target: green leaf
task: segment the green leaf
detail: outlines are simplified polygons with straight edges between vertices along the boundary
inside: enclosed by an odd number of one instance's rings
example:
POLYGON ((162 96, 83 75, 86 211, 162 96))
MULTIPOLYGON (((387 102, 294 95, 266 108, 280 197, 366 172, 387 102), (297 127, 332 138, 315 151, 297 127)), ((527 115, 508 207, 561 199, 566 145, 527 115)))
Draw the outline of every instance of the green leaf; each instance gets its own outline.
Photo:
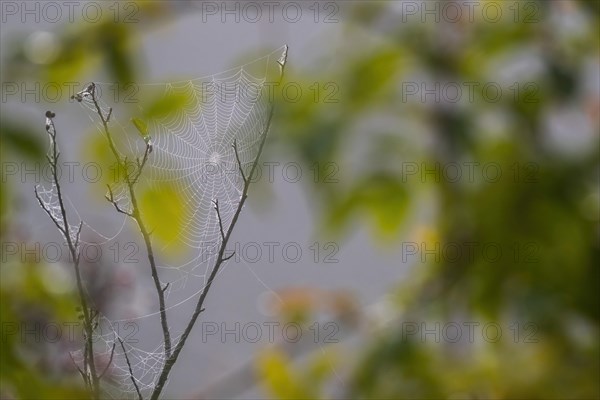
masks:
POLYGON ((382 172, 366 175, 347 193, 343 195, 336 201, 332 202, 327 221, 332 231, 339 231, 347 226, 347 223, 357 216, 367 216, 373 224, 374 232, 379 235, 381 240, 395 237, 405 219, 409 204, 410 197, 405 186, 397 176, 382 172))
POLYGON ((181 239, 185 234, 188 228, 191 215, 190 205, 184 193, 174 184, 170 182, 161 182, 161 183, 145 189, 140 193, 139 200, 139 204, 140 210, 149 229, 153 232, 153 237, 161 244, 165 256, 175 256, 185 251, 184 243, 181 239))
POLYGON ((196 107, 199 100, 195 95, 187 93, 184 91, 177 90, 166 94, 159 94, 151 99, 145 108, 144 115, 149 119, 159 119, 167 117, 171 117, 183 111, 184 107, 196 107))
POLYGON ((148 127, 146 122, 138 118, 134 117, 130 119, 132 120, 131 121, 137 129, 138 130, 142 137, 146 137, 148 134, 148 127))
MULTIPOLYGON (((44 153, 44 136, 37 134, 35 129, 26 125, 21 124, 8 120, 2 121, 0 128, 0 141, 2 145, 6 145, 7 150, 28 158, 32 160, 39 160, 43 159, 44 153)), ((42 123, 40 123, 40 127, 42 127, 42 123)))
POLYGON ((290 360, 284 352, 278 349, 266 349, 260 356, 257 361, 257 368, 259 376, 262 378, 267 390, 277 398, 283 399, 315 398, 314 393, 311 393, 309 386, 304 385, 297 373, 292 370, 290 360))

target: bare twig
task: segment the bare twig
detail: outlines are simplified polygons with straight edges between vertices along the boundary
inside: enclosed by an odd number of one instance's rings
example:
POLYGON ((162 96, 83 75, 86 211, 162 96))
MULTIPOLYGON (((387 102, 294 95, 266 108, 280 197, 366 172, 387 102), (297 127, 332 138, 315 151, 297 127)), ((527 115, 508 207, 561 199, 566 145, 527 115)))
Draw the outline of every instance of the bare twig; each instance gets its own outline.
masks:
POLYGON ((103 379, 101 378, 105 375, 109 368, 112 363, 113 358, 115 350, 116 344, 116 342, 113 342, 113 345, 111 351, 110 357, 108 362, 102 373, 99 375, 99 379, 103 379))
POLYGON ((88 307, 88 301, 81 276, 79 265, 80 258, 79 247, 80 237, 82 226, 82 220, 78 226, 73 238, 64 202, 57 167, 60 154, 57 143, 57 131, 53 119, 55 115, 52 111, 46 111, 46 131, 49 136, 51 144, 50 150, 47 158, 51 167, 52 181, 56 189, 56 193, 62 220, 55 216, 45 204, 39 195, 37 187, 34 190, 36 198, 41 207, 45 211, 61 233, 65 238, 73 262, 79 298, 83 314, 85 344, 84 347, 84 367, 85 371, 81 371, 84 376, 84 381, 92 393, 93 399, 98 399, 100 394, 100 387, 99 376, 97 375, 95 363, 92 337, 93 333, 93 318, 88 307))
MULTIPOLYGON (((164 341, 165 357, 168 358, 171 356, 171 342, 170 333, 168 325, 164 295, 158 274, 158 270, 155 261, 153 247, 148 230, 143 220, 138 206, 135 185, 145 165, 152 148, 152 144, 146 141, 146 149, 142 161, 138 163, 138 168, 132 177, 125 173, 125 182, 127 186, 131 203, 131 213, 126 212, 118 207, 111 193, 108 198, 118 211, 131 217, 137 224, 144 241, 151 270, 151 273, 159 301, 159 311, 164 341)), ((109 145, 109 147, 118 165, 126 165, 126 159, 121 156, 116 147, 108 126, 108 122, 112 113, 112 107, 106 117, 100 108, 96 94, 94 82, 88 86, 87 92, 103 125, 104 133, 109 145)))
POLYGON ((235 251, 230 254, 230 255, 223 257, 223 262, 224 262, 230 259, 236 254, 235 251))
POLYGON ((122 339, 118 338, 125 357, 129 372, 130 376, 130 378, 135 388, 138 395, 139 400, 143 400, 143 398, 138 385, 134 376, 129 358, 122 339))
POLYGON ((221 236, 222 240, 225 240, 225 235, 223 227, 221 215, 220 213, 218 199, 214 199, 216 200, 213 200, 214 207, 217 217, 219 225, 220 231, 221 236))
MULTIPOLYGON (((257 167, 260 156, 262 152, 271 123, 274 111, 274 107, 272 105, 261 140, 257 154, 253 162, 251 170, 247 178, 243 175, 244 181, 244 185, 241 198, 232 220, 222 240, 217 259, 206 284, 199 298, 193 313, 171 356, 167 358, 151 396, 151 400, 157 400, 161 393, 168 378, 170 372, 186 342, 193 328, 200 313, 204 311, 203 305, 207 295, 218 272, 224 262, 233 256, 224 257, 224 252, 240 214, 246 200, 252 177, 257 167)), ((287 45, 282 58, 278 63, 280 67, 279 83, 283 79, 288 50, 287 45)))
POLYGON ((117 212, 124 214, 130 217, 134 216, 130 213, 122 209, 114 198, 113 192, 110 186, 107 183, 108 193, 105 197, 110 203, 112 203, 115 208, 117 212))
POLYGON ((83 381, 84 381, 85 385, 89 387, 89 383, 87 375, 84 373, 82 369, 78 366, 73 357, 71 353, 72 352, 69 352, 69 356, 70 356, 72 362, 75 366, 82 377, 83 381))
POLYGON ((148 159, 149 154, 152 152, 152 144, 148 141, 147 141, 143 157, 141 162, 137 158, 137 169, 131 180, 132 184, 138 183, 137 182, 148 159))
POLYGON ((237 143, 237 139, 234 139, 234 141, 232 147, 233 147, 236 159, 238 165, 239 171, 245 185, 247 179, 243 170, 243 167, 241 163, 238 151, 237 143))
POLYGON ((80 239, 82 227, 83 225, 83 221, 80 221, 75 237, 75 244, 74 242, 75 248, 79 248, 80 239))

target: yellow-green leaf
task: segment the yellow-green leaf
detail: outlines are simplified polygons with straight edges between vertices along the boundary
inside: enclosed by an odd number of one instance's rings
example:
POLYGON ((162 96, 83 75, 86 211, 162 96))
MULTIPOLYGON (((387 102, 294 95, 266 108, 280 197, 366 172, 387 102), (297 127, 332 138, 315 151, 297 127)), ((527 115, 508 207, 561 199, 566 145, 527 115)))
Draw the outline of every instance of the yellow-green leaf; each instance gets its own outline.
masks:
POLYGON ((142 137, 146 137, 148 134, 148 127, 146 122, 138 118, 134 117, 130 119, 132 120, 131 121, 137 129, 142 136, 142 137))
POLYGON ((258 374, 263 378, 267 389, 271 394, 280 399, 314 398, 308 387, 303 384, 301 377, 294 373, 291 368, 290 361, 286 355, 281 350, 273 348, 274 349, 266 349, 260 356, 257 361, 258 374))
POLYGON ((148 229, 153 232, 153 237, 159 241, 164 251, 175 254, 181 252, 183 244, 181 238, 185 233, 190 214, 190 209, 182 192, 173 183, 165 182, 148 188, 141 193, 139 205, 148 229))

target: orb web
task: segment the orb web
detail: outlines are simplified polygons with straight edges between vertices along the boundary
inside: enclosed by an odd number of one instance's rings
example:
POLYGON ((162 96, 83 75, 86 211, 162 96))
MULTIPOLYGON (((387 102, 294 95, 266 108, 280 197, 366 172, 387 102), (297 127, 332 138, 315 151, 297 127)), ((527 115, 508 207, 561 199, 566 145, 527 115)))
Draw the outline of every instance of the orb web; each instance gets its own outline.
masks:
MULTIPOLYGON (((175 265, 159 261, 162 287, 169 285, 165 293, 167 311, 184 305, 191 300, 195 300, 205 287, 207 277, 216 257, 216 251, 222 240, 220 225, 227 231, 239 206, 245 182, 243 175, 248 178, 266 136, 272 112, 274 85, 280 77, 287 54, 287 45, 267 55, 235 68, 209 76, 176 82, 137 85, 139 98, 167 99, 163 106, 168 108, 169 103, 178 103, 169 112, 147 113, 147 136, 142 140, 127 117, 119 114, 107 96, 97 98, 97 103, 104 115, 110 115, 109 127, 122 157, 133 160, 145 151, 147 141, 153 147, 140 179, 140 184, 159 188, 166 183, 174 189, 183 202, 186 212, 176 216, 174 223, 181 227, 172 242, 160 245, 153 241, 160 251, 174 245, 183 245, 190 250, 190 257, 175 265), (219 214, 214 210, 218 202, 219 214)), ((97 334, 96 341, 100 359, 112 359, 109 377, 116 387, 135 397, 137 385, 143 394, 151 391, 165 361, 163 342, 145 349, 139 345, 125 342, 129 364, 120 345, 120 333, 116 326, 125 322, 153 318, 158 331, 158 311, 122 320, 99 317, 109 333, 97 334), (130 366, 136 381, 135 385, 131 379, 130 366)), ((110 195, 124 211, 131 212, 132 208, 126 184, 118 181, 110 186, 110 195)), ((91 97, 83 96, 81 103, 100 134, 104 135, 104 128, 91 97)), ((184 328, 170 325, 173 347, 178 343, 184 328)), ((111 93, 110 84, 96 83, 99 93, 111 93)), ((72 353, 76 363, 82 364, 83 351, 72 353)))

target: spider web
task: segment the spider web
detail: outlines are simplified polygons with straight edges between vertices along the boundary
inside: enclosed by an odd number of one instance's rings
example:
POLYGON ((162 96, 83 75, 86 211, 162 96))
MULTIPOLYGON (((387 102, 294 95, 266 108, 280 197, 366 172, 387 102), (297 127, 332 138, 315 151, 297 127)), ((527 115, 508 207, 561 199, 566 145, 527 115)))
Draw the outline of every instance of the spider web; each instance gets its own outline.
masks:
MULTIPOLYGON (((159 250, 182 245, 189 249, 189 257, 174 265, 159 261, 158 265, 162 286, 169 285, 165 293, 166 311, 185 305, 189 300, 196 299, 202 291, 222 240, 220 226, 227 232, 240 202, 245 182, 239 166, 247 179, 258 155, 268 128, 273 104, 273 84, 278 82, 287 56, 287 45, 267 55, 235 68, 209 76, 176 82, 137 85, 139 98, 152 98, 181 101, 181 105, 166 113, 147 118, 148 135, 142 140, 128 120, 111 108, 110 100, 97 96, 96 100, 103 114, 110 115, 109 127, 121 157, 133 160, 144 152, 147 142, 153 146, 139 183, 147 188, 159 188, 168 183, 183 200, 185 212, 177 215, 174 224, 181 227, 173 240, 159 247, 153 239, 153 246, 159 250), (219 215, 214 209, 218 201, 219 215)), ((94 335, 94 353, 97 359, 110 365, 107 370, 109 395, 122 396, 122 390, 135 397, 138 389, 145 395, 151 391, 165 362, 163 342, 145 349, 128 342, 120 334, 118 324, 135 320, 151 319, 152 326, 158 327, 158 311, 132 318, 115 320, 100 314, 98 323, 102 329, 94 335), (127 357, 123 351, 119 339, 123 339, 127 357), (130 367, 135 378, 135 384, 131 380, 130 367)), ((110 186, 110 193, 121 209, 131 213, 132 205, 125 182, 118 182, 110 186)), ((91 97, 83 95, 80 102, 100 134, 104 136, 103 126, 91 97)), ((53 211, 57 205, 54 187, 40 193, 47 206, 53 211)), ((177 344, 185 328, 175 326, 170 322, 173 349, 177 344)), ((70 354, 80 369, 84 362, 83 349, 70 354)), ((110 84, 96 83, 99 93, 110 93, 110 84)), ((106 237, 108 242, 116 237, 106 237)))
MULTIPOLYGON (((52 183, 49 189, 41 185, 36 186, 36 190, 39 197, 39 200, 43 205, 51 217, 61 228, 65 232, 69 232, 70 239, 72 243, 76 243, 77 239, 78 226, 67 222, 63 219, 56 184, 52 183)), ((62 231, 61 234, 66 242, 67 238, 62 231)))
MULTIPOLYGON (((141 179, 148 185, 160 188, 163 183, 170 184, 183 200, 185 213, 180 213, 172 223, 180 227, 176 238, 161 246, 162 251, 182 244, 194 250, 192 259, 173 265, 162 265, 161 268, 175 270, 182 275, 178 282, 184 284, 188 276, 206 276, 207 261, 220 245, 221 236, 218 217, 214 209, 214 202, 218 200, 221 219, 225 232, 230 224, 240 199, 244 183, 238 167, 240 162, 247 177, 255 159, 266 128, 272 104, 274 77, 279 75, 280 62, 286 59, 287 47, 283 47, 265 56, 225 72, 190 80, 157 84, 137 85, 139 89, 138 97, 161 97, 167 99, 184 100, 184 104, 165 115, 148 120, 149 139, 153 149, 141 179), (238 162, 233 146, 234 141, 237 145, 238 162)), ((144 152, 144 142, 132 134, 133 126, 113 115, 110 125, 111 131, 120 130, 116 138, 125 142, 118 148, 132 159, 144 152)), ((123 210, 132 211, 126 184, 118 183, 112 187, 113 195, 123 210)), ((84 97, 81 105, 90 110, 90 119, 95 123, 100 133, 104 131, 90 98, 84 97)), ((103 113, 107 115, 112 107, 100 98, 99 103, 103 113)), ((110 92, 107 83, 103 92, 110 92)))

